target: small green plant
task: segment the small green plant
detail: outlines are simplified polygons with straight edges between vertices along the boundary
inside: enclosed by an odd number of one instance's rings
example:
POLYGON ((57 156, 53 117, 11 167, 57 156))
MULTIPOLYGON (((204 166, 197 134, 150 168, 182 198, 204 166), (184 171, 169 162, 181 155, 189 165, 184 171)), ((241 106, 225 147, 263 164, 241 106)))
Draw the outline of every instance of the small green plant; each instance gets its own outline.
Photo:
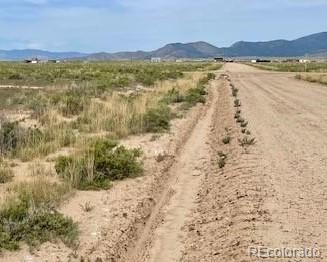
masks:
POLYGON ((83 203, 85 204, 80 204, 81 209, 85 212, 90 212, 96 207, 91 205, 91 204, 92 203, 88 201, 88 202, 83 203))
POLYGON ((247 127, 248 123, 247 121, 242 121, 244 122, 241 122, 240 126, 243 128, 247 127))
POLYGON ((244 118, 242 118, 239 114, 238 117, 236 120, 237 123, 242 123, 246 122, 244 118))
POLYGON ((225 144, 229 144, 231 140, 231 137, 228 135, 226 135, 222 140, 223 143, 225 144))
POLYGON ((235 99, 234 102, 234 107, 240 107, 241 105, 241 103, 239 99, 235 99))
POLYGON ((251 138, 247 136, 246 136, 241 139, 239 139, 239 142, 240 146, 245 147, 252 145, 254 145, 256 143, 255 138, 251 138))
POLYGON ((227 155, 221 151, 219 151, 218 154, 218 165, 220 169, 224 168, 226 164, 227 155))
POLYGON ((234 118, 238 120, 240 117, 241 119, 241 115, 240 112, 236 112, 234 116, 234 118))
POLYGON ((225 130, 225 135, 222 140, 222 141, 224 144, 228 144, 230 143, 232 138, 231 135, 231 129, 226 127, 225 130))
POLYGON ((232 89, 232 93, 233 97, 237 97, 238 93, 239 90, 232 85, 231 84, 232 89))

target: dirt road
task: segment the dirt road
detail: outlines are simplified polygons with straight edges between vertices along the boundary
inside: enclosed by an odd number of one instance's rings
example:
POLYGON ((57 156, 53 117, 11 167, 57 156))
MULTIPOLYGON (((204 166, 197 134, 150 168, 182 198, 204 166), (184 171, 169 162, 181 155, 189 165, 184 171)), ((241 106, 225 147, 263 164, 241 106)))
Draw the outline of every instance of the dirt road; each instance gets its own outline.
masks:
MULTIPOLYGON (((211 85, 211 101, 205 114, 198 123, 170 171, 171 179, 165 192, 156 207, 130 257, 134 261, 263 261, 255 256, 249 256, 249 247, 261 246, 271 248, 317 248, 320 253, 320 258, 301 258, 302 253, 296 253, 286 261, 324 261, 327 256, 327 124, 327 87, 305 82, 294 79, 294 74, 288 74, 263 71, 245 65, 235 64, 227 64, 224 69, 234 86, 239 89, 239 98, 241 102, 242 117, 249 122, 247 129, 251 131, 251 137, 256 137, 256 144, 247 150, 241 147, 238 140, 245 136, 234 118, 234 110, 229 81, 220 79, 211 85), (227 156, 227 165, 220 170, 217 163, 217 151, 223 151, 227 156), (229 144, 222 143, 222 139, 228 131, 232 138, 229 144)), ((275 257, 264 261, 280 261, 275 257)))

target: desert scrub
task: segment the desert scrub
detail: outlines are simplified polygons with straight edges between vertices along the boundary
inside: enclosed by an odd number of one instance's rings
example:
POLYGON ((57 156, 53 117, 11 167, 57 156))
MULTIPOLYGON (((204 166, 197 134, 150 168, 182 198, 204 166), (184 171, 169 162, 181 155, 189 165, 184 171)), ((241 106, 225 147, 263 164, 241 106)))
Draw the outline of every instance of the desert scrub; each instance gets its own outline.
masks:
POLYGON ((151 132, 156 133, 165 131, 169 130, 170 126, 170 120, 171 120, 173 116, 171 110, 168 106, 164 104, 160 104, 160 105, 154 108, 150 108, 144 115, 143 117, 144 129, 145 132, 151 132))
POLYGON ((207 93, 204 86, 199 86, 195 88, 193 88, 188 90, 186 96, 185 95, 185 100, 186 108, 189 108, 196 105, 198 103, 205 103, 206 101, 205 95, 207 94, 207 93))
POLYGON ((75 141, 76 137, 72 129, 67 124, 61 123, 51 123, 42 128, 23 128, 16 122, 4 122, 1 124, 0 135, 0 155, 7 155, 13 157, 17 157, 24 161, 30 160, 34 158, 48 155, 58 149, 69 145, 75 141))
POLYGON ((119 87, 125 87, 137 83, 145 85, 153 85, 155 81, 170 79, 176 79, 183 76, 183 72, 194 71, 207 67, 210 63, 183 63, 179 64, 173 63, 164 63, 156 64, 144 62, 87 62, 89 63, 76 62, 57 64, 28 65, 20 63, 0 62, 0 84, 34 86, 69 86, 74 84, 81 85, 88 84, 95 90, 101 91, 119 87))
POLYGON ((209 73, 207 74, 207 78, 210 82, 210 80, 214 80, 216 77, 217 76, 213 73, 209 73))
POLYGON ((161 100, 162 103, 171 104, 184 102, 185 100, 184 94, 183 96, 180 91, 174 87, 172 89, 168 90, 168 91, 163 97, 161 100))
POLYGON ((14 175, 13 176, 13 172, 10 166, 4 160, 0 158, 0 184, 3 184, 11 181, 14 175))
POLYGON ((10 122, 4 121, 0 123, 0 155, 4 155, 13 150, 17 148, 21 134, 21 130, 19 127, 17 122, 10 122))
POLYGON ((94 142, 93 142, 90 148, 81 153, 72 156, 64 157, 59 157, 56 162, 55 168, 59 176, 63 178, 71 184, 75 188, 83 190, 89 190, 108 189, 110 186, 110 181, 116 180, 120 180, 131 177, 135 177, 139 175, 143 172, 143 164, 138 160, 142 153, 140 149, 128 149, 123 146, 119 146, 118 143, 107 139, 100 139, 94 142))
POLYGON ((50 182, 39 178, 37 181, 21 183, 11 188, 10 194, 6 199, 0 209, 0 249, 14 250, 18 249, 22 241, 31 246, 36 246, 48 241, 55 241, 59 239, 69 246, 74 245, 78 235, 78 228, 71 218, 65 217, 55 209, 68 191, 67 186, 50 182))

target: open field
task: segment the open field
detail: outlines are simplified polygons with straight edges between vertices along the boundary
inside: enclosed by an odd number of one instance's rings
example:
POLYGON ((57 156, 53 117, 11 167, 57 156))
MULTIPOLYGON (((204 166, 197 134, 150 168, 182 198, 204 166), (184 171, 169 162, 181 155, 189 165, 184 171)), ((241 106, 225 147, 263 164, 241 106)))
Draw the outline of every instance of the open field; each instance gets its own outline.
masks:
POLYGON ((270 63, 246 63, 249 65, 253 66, 257 68, 262 69, 273 71, 284 72, 311 72, 322 73, 327 72, 327 63, 318 62, 304 63, 297 63, 289 62, 291 63, 285 62, 274 62, 270 63))
MULTIPOLYGON (((82 107, 75 111, 75 105, 66 107, 69 103, 52 103, 50 99, 47 109, 36 114, 33 108, 28 108, 29 115, 16 123, 4 119, 1 130, 0 193, 0 235, 1 261, 64 261, 190 261, 261 261, 256 257, 249 257, 248 246, 316 248, 320 250, 322 262, 327 253, 325 196, 327 181, 324 172, 327 166, 327 152, 325 131, 327 127, 326 108, 327 90, 325 86, 295 79, 295 73, 271 72, 240 64, 230 63, 220 69, 207 64, 185 72, 178 77, 158 80, 152 85, 138 84, 105 92, 100 95, 84 93, 77 100, 83 99, 82 107)), ((35 92, 46 92, 45 97, 58 96, 58 90, 48 87, 35 92)), ((9 107, 2 112, 13 113, 9 107)), ((295 261, 311 261, 299 258, 295 261)))
POLYGON ((304 73, 300 74, 297 74, 296 77, 297 79, 306 81, 314 83, 318 83, 327 85, 327 74, 325 73, 304 73))
POLYGON ((199 63, 188 64, 105 63, 46 65, 23 65, 16 63, 1 63, 2 71, 0 83, 1 102, 0 157, 0 248, 4 255, 3 260, 11 259, 24 260, 27 245, 33 248, 49 241, 60 240, 69 251, 69 256, 77 250, 80 237, 86 231, 80 230, 81 222, 69 218, 74 216, 71 211, 91 212, 94 208, 91 198, 68 212, 60 212, 60 207, 79 200, 86 190, 94 193, 94 201, 113 186, 115 181, 138 177, 146 172, 143 161, 146 154, 140 143, 134 146, 124 146, 122 139, 132 135, 141 136, 147 133, 152 134, 150 138, 154 141, 171 129, 171 120, 181 118, 193 107, 206 101, 206 86, 215 76, 210 70, 219 68, 219 65, 199 63), (7 252, 23 248, 21 252, 7 252))
POLYGON ((260 69, 279 72, 295 72, 300 73, 295 76, 297 79, 311 82, 316 83, 327 84, 327 63, 319 63, 315 62, 309 63, 284 63, 280 62, 282 63, 259 63, 261 64, 248 63, 246 64, 257 68, 260 69))

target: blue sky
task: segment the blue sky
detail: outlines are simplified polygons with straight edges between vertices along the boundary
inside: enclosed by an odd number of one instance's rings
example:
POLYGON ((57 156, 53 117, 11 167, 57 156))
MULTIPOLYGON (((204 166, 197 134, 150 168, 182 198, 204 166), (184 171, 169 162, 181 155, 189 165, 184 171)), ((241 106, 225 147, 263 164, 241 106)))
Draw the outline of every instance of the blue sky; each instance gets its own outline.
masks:
POLYGON ((0 0, 0 49, 17 49, 30 48, 45 49, 55 51, 80 51, 85 52, 135 50, 150 50, 158 48, 167 43, 176 42, 206 41, 218 46, 228 46, 239 40, 255 41, 260 40, 283 39, 292 39, 309 34, 323 31, 327 31, 327 0, 181 0, 0 0))

